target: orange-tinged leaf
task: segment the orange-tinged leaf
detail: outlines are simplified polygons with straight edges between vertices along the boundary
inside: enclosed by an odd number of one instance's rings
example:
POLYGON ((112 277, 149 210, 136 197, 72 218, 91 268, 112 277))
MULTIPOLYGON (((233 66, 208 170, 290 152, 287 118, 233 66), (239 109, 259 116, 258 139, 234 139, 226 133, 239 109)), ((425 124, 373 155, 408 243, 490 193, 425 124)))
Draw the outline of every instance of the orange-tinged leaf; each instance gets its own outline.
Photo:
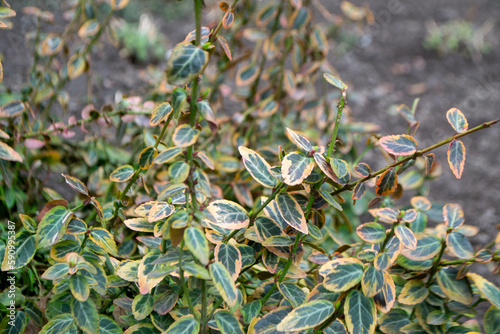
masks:
POLYGON ((459 109, 455 108, 452 108, 447 111, 446 116, 447 119, 449 123, 454 129, 457 133, 461 133, 467 131, 468 129, 468 124, 467 120, 464 115, 459 109))
POLYGON ((83 39, 94 35, 99 31, 100 26, 97 20, 93 19, 89 19, 91 20, 86 21, 80 28, 78 32, 78 36, 83 39))
POLYGON ((393 169, 390 169, 386 171, 377 179, 375 192, 379 196, 386 196, 390 194, 396 190, 398 177, 396 173, 393 169))
POLYGON ((435 157, 434 153, 431 153, 425 156, 425 173, 426 175, 430 172, 432 168, 434 163, 435 157))
POLYGON ((62 37, 57 34, 51 33, 44 39, 41 45, 41 54, 45 56, 49 56, 57 54, 62 48, 63 46, 62 37))
POLYGON ((234 13, 231 11, 226 11, 226 12, 223 18, 222 23, 222 24, 225 29, 229 29, 232 25, 234 21, 234 13))
POLYGON ((129 0, 111 0, 111 5, 112 9, 116 11, 116 10, 120 10, 126 7, 129 2, 129 0))
POLYGON ((232 61, 232 56, 230 48, 228 43, 224 37, 223 36, 219 36, 218 35, 217 40, 221 46, 224 52, 230 61, 231 59, 232 61))
POLYGON ((77 54, 75 54, 69 58, 67 66, 68 72, 68 76, 70 79, 74 79, 82 74, 83 74, 86 69, 87 62, 86 62, 85 58, 76 53, 77 54))
POLYGON ((236 76, 236 85, 239 86, 243 86, 248 85, 254 81, 257 77, 258 73, 258 68, 255 64, 251 63, 240 68, 237 73, 236 76))
POLYGON ((369 176, 371 174, 371 170, 369 165, 365 163, 358 163, 354 168, 355 171, 359 176, 364 178, 365 177, 369 176))
POLYGON ((172 112, 172 108, 170 104, 171 103, 166 102, 159 105, 153 110, 149 124, 153 127, 154 126, 158 125, 172 112))
POLYGON ((460 179, 463 173, 466 156, 466 150, 464 144, 459 140, 454 140, 449 144, 448 151, 448 161, 450 168, 457 179, 460 179))
POLYGON ((83 194, 87 196, 90 196, 86 187, 83 183, 83 182, 76 178, 65 174, 61 174, 65 179, 66 183, 72 188, 83 194))
POLYGON ((6 144, 0 141, 0 159, 10 161, 24 162, 21 156, 12 148, 6 144))
POLYGON ((385 136, 379 139, 379 143, 387 152, 396 156, 407 156, 412 154, 416 152, 417 143, 415 139, 408 135, 392 135, 388 136, 385 136))
POLYGON ((335 182, 338 183, 338 178, 335 174, 330 164, 322 154, 318 153, 314 153, 313 157, 316 163, 323 172, 328 177, 335 182))
POLYGON ((411 199, 411 205, 416 209, 422 211, 428 211, 431 207, 432 204, 431 203, 426 197, 422 196, 416 196, 411 199))
POLYGON ((222 11, 227 12, 225 11, 229 10, 229 5, 226 1, 222 1, 219 3, 219 7, 222 11))

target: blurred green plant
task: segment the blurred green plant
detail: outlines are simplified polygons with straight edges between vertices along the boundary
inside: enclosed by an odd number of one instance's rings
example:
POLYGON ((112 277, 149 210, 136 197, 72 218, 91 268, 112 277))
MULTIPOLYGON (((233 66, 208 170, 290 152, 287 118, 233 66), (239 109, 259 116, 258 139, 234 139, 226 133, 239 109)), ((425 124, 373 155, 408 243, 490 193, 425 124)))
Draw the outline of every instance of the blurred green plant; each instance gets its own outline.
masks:
POLYGON ((426 24, 427 28, 427 34, 423 43, 424 47, 428 49, 437 51, 439 55, 443 56, 449 54, 462 52, 469 57, 478 58, 483 54, 490 53, 492 45, 488 40, 490 34, 494 27, 494 21, 488 20, 479 27, 474 26, 472 22, 461 19, 447 21, 439 26, 435 21, 430 21, 426 24))
POLYGON ((166 37, 160 32, 158 30, 151 15, 147 14, 142 14, 140 17, 139 23, 129 23, 124 21, 118 25, 117 33, 123 46, 121 51, 121 55, 127 57, 131 57, 132 60, 144 63, 157 62, 165 58, 166 50, 166 37))

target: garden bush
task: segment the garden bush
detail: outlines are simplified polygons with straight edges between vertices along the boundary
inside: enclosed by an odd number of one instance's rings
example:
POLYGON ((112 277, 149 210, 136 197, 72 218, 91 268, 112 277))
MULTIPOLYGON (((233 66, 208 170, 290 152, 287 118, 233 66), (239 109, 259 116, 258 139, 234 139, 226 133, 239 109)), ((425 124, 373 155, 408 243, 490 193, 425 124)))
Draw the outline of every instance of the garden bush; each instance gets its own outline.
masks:
MULTIPOLYGON (((69 23, 63 33, 45 32, 55 15, 31 6, 22 10, 36 19, 37 29, 27 36, 34 53, 34 63, 21 91, 4 91, 0 116, 0 143, 2 236, 0 241, 2 333, 314 333, 480 333, 477 307, 492 304, 484 315, 484 333, 500 332, 500 289, 469 268, 471 263, 498 263, 498 238, 478 250, 467 239, 477 233, 477 227, 465 224, 463 208, 454 202, 443 205, 428 200, 429 184, 443 170, 432 150, 447 145, 447 163, 456 177, 461 178, 467 151, 460 138, 495 125, 496 120, 469 127, 465 113, 454 107, 440 112, 450 122, 449 136, 429 147, 418 147, 418 99, 409 107, 403 104, 397 108, 407 133, 381 136, 377 124, 355 120, 348 105, 349 89, 326 59, 332 42, 330 32, 346 26, 370 24, 370 9, 343 2, 341 15, 331 16, 318 1, 295 0, 264 3, 248 0, 205 5, 218 8, 218 22, 202 26, 204 1, 194 0, 194 30, 174 46, 164 64, 149 73, 150 89, 141 96, 116 94, 116 100, 97 108, 93 104, 93 51, 119 42, 111 22, 129 2, 125 0, 65 2, 69 23), (87 96, 68 96, 67 84, 88 77, 87 96), (77 118, 67 105, 72 99, 89 101, 77 118), (331 23, 312 18, 318 11, 331 23), (367 161, 367 152, 380 158, 376 161, 367 161)), ((0 12, 0 24, 7 27, 14 12, 4 0, 0 12)), ((9 59, 0 59, 0 81, 9 64, 9 59)))

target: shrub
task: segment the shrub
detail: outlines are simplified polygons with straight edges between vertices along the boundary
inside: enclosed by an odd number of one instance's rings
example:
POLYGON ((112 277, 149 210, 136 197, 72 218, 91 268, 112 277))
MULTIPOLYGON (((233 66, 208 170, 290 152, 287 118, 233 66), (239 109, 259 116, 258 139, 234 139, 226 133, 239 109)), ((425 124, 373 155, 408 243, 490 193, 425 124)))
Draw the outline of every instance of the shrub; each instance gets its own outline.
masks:
MULTIPOLYGON (((471 263, 499 262, 494 242, 475 252, 467 238, 478 230, 465 224, 462 206, 450 202, 442 207, 427 200, 425 183, 439 176, 441 168, 431 150, 448 145, 447 161, 456 178, 461 178, 467 152, 460 138, 495 124, 495 120, 470 128, 464 114, 454 107, 446 112, 451 136, 427 148, 417 148, 418 105, 397 108, 409 128, 406 134, 378 136, 376 124, 354 121, 347 105, 348 88, 327 61, 328 42, 323 25, 312 20, 312 5, 296 1, 274 3, 258 8, 259 1, 219 2, 221 22, 212 28, 201 27, 202 0, 194 0, 195 30, 174 47, 166 65, 166 76, 152 75, 152 88, 146 97, 126 96, 97 110, 91 104, 82 109, 82 118, 58 116, 55 101, 66 107, 69 97, 64 91, 67 82, 85 74, 91 79, 91 55, 104 32, 112 42, 115 35, 108 21, 129 1, 98 2, 82 0, 73 3, 71 21, 62 34, 43 34, 40 27, 51 15, 33 7, 24 10, 38 18, 34 41, 35 63, 19 100, 10 100, 0 108, 3 126, 0 153, 2 172, 2 215, 18 223, 3 225, 0 253, 2 264, 2 331, 19 333, 38 327, 44 333, 195 333, 199 332, 248 333, 302 332, 307 333, 468 333, 480 330, 463 318, 475 318, 477 305, 486 301, 493 304, 484 316, 485 332, 496 333, 500 316, 500 289, 468 268, 471 263), (364 160, 365 153, 377 149, 388 165, 375 171, 364 160), (59 187, 53 177, 45 183, 46 175, 55 175, 68 186, 59 187), (85 133, 78 141, 68 139, 77 135, 77 126, 85 133), (428 224, 438 210, 438 225, 428 224), (225 115, 215 116, 217 110, 232 110, 225 115)), ((16 14, 9 7, 1 7, 2 19, 16 14)), ((92 101, 92 88, 86 93, 92 101)))

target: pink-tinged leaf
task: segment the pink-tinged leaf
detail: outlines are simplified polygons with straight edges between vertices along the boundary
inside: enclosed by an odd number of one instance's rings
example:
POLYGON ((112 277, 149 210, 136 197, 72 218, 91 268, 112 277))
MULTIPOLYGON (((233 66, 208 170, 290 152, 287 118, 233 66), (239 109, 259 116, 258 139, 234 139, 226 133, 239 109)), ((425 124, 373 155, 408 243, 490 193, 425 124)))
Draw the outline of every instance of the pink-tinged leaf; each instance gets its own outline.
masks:
POLYGON ((407 156, 415 153, 416 151, 417 144, 416 140, 412 137, 408 135, 392 135, 383 137, 379 141, 379 143, 387 152, 396 156, 407 156))
POLYGON ((287 137, 293 142, 294 142, 297 147, 306 154, 310 152, 313 148, 311 144, 308 139, 307 139, 296 132, 288 128, 286 128, 287 132, 287 137))
POLYGON ((25 139, 24 143, 27 148, 33 149, 37 149, 41 148, 45 146, 45 142, 41 140, 30 138, 26 139, 25 139))
POLYGON ((396 222, 400 214, 399 210, 397 209, 392 208, 388 207, 384 207, 384 208, 377 209, 373 209, 369 210, 369 213, 373 215, 375 217, 379 217, 379 219, 383 222, 389 223, 393 223, 396 222))
POLYGON ((327 177, 328 177, 332 180, 337 183, 339 182, 338 178, 335 174, 330 164, 321 153, 314 153, 313 157, 316 163, 327 177))
POLYGON ((416 209, 422 211, 427 211, 431 208, 432 204, 431 203, 426 197, 422 196, 416 196, 411 199, 411 205, 416 209))
POLYGON ((302 183, 311 173, 315 165, 314 161, 302 154, 292 152, 285 156, 282 162, 282 175, 284 182, 288 185, 297 185, 302 183))
POLYGON ((0 142, 0 159, 5 160, 12 161, 23 162, 23 160, 21 156, 12 148, 6 144, 2 142, 0 142))
POLYGON ((456 229, 463 225, 464 221, 464 213, 460 205, 452 203, 453 204, 446 204, 443 208, 443 213, 444 221, 447 227, 451 228, 456 229))
POLYGON ((417 217, 417 211, 413 209, 410 209, 405 211, 401 220, 404 222, 408 223, 412 223, 417 217))
POLYGON ((354 168, 355 172, 361 177, 366 177, 370 175, 371 173, 371 169, 368 164, 364 163, 358 163, 354 168))
POLYGON ((430 171, 434 163, 435 157, 434 153, 431 153, 425 156, 425 174, 427 175, 430 171))
POLYGON ((385 172, 377 179, 375 192, 379 196, 386 196, 392 193, 396 190, 398 177, 396 173, 393 169, 390 169, 385 172))
POLYGON ((88 190, 87 189, 83 182, 76 178, 65 174, 61 174, 65 179, 67 184, 72 188, 83 194, 87 196, 89 196, 88 190))
POLYGON ((454 140, 449 144, 448 151, 448 161, 450 168, 457 179, 460 179, 463 173, 466 156, 466 150, 464 144, 459 140, 454 140))
POLYGON ((459 109, 455 108, 452 108, 447 111, 446 116, 447 119, 449 123, 454 129, 457 133, 461 133, 467 131, 468 129, 468 124, 467 120, 464 115, 459 109))
POLYGON ((234 21, 234 13, 231 11, 227 11, 223 18, 222 22, 224 29, 229 29, 232 25, 234 21))

